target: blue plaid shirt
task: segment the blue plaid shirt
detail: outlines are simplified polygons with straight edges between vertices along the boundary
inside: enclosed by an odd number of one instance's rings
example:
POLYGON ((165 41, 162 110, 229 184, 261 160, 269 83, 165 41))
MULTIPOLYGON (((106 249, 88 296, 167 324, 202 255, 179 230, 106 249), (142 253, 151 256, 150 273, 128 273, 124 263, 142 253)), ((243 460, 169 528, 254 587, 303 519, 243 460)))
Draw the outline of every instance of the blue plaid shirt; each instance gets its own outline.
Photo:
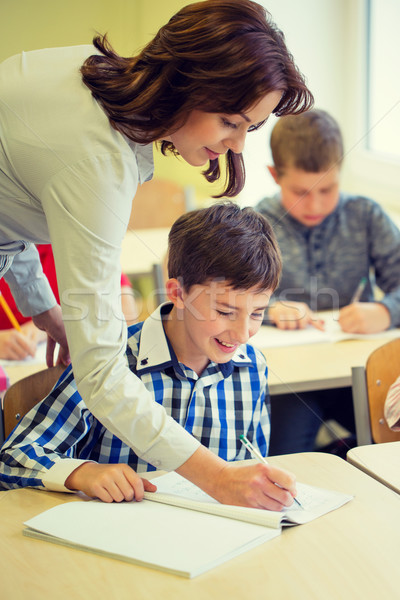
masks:
MULTIPOLYGON (((171 305, 165 304, 144 322, 130 327, 126 354, 130 369, 140 378, 159 404, 163 405, 167 413, 206 447, 227 461, 251 458, 238 439, 244 433, 253 443, 263 456, 267 456, 270 429, 266 362, 261 352, 248 344, 240 346, 230 362, 222 364, 210 362, 200 377, 190 368, 179 362, 165 334, 161 318, 161 311, 168 311, 171 305)), ((30 411, 19 423, 3 445, 0 456, 0 490, 29 486, 69 492, 64 486, 65 479, 78 466, 87 460, 103 463, 127 463, 138 472, 152 471, 155 467, 142 460, 125 444, 102 425, 88 409, 78 393, 71 366, 62 375, 50 394, 30 411)), ((120 400, 122 412, 124 400, 120 400)))

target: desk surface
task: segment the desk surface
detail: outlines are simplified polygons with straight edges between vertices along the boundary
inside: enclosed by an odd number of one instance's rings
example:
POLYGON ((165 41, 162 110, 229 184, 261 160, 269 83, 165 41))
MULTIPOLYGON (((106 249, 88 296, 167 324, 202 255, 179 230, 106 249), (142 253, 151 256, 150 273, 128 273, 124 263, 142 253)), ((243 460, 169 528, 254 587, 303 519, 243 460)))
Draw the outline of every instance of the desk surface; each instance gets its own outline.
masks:
POLYGON ((45 363, 40 363, 34 362, 30 363, 28 362, 25 364, 19 364, 15 366, 9 365, 6 366, 5 369, 9 379, 10 386, 19 380, 32 374, 47 368, 45 363))
POLYGON ((349 340, 332 343, 318 343, 306 345, 268 348, 262 349, 267 361, 269 373, 269 388, 271 394, 291 393, 350 386, 352 382, 351 371, 352 366, 364 366, 371 352, 385 343, 388 339, 349 340))
POLYGON ((282 535, 192 580, 188 580, 172 575, 22 536, 23 521, 61 502, 81 500, 76 496, 25 489, 0 493, 0 569, 2 596, 14 600, 37 599, 47 597, 61 600, 95 598, 110 598, 144 600, 151 598, 205 600, 220 598, 271 598, 279 600, 334 600, 345 597, 355 600, 372 600, 381 597, 389 600, 399 598, 398 569, 398 549, 400 545, 399 496, 373 479, 339 458, 328 454, 309 453, 270 458, 271 462, 292 470, 300 481, 353 494, 355 498, 343 507, 308 524, 285 529, 282 535))
POLYGON ((347 459, 350 463, 363 471, 369 475, 400 494, 400 441, 387 443, 374 444, 356 447, 350 450, 347 454, 347 459))
MULTIPOLYGON (((385 338, 370 340, 352 340, 333 343, 320 343, 301 346, 279 347, 262 349, 267 361, 269 372, 269 384, 270 392, 275 394, 307 391, 340 387, 351 386, 351 366, 364 366, 368 357, 371 352, 386 342, 385 338)), ((45 364, 31 363, 16 366, 7 365, 6 370, 10 381, 10 385, 19 379, 45 368, 45 364)))

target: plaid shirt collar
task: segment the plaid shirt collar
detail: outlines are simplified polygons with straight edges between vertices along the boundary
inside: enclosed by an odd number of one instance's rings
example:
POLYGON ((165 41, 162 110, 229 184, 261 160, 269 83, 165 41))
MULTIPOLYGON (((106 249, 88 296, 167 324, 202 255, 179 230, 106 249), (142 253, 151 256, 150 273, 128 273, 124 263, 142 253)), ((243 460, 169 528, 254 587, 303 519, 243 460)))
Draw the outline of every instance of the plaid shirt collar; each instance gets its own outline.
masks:
MULTIPOLYGON (((144 321, 140 337, 137 361, 137 374, 140 376, 147 372, 156 371, 172 366, 179 373, 184 377, 186 376, 166 335, 162 323, 163 316, 169 313, 173 306, 171 302, 167 302, 162 304, 144 321)), ((226 363, 222 363, 218 364, 210 362, 207 368, 212 367, 217 368, 222 374, 224 378, 229 377, 232 373, 235 367, 248 366, 252 364, 251 360, 247 353, 246 345, 241 345, 236 351, 231 360, 226 363)), ((130 339, 127 344, 130 345, 130 339)))

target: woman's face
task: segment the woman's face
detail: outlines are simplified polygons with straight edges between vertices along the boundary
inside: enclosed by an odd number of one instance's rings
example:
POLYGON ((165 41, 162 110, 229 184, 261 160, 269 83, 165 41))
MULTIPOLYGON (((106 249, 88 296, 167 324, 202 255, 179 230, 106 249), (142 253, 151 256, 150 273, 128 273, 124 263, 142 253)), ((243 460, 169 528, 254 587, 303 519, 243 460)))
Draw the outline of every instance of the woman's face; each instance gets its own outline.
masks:
POLYGON ((265 121, 280 101, 282 92, 274 91, 266 95, 251 108, 244 113, 233 114, 215 113, 204 112, 199 110, 193 110, 183 126, 173 133, 163 139, 172 143, 184 160, 193 166, 203 166, 210 160, 216 159, 220 155, 224 154, 229 150, 238 154, 242 152, 246 136, 249 129, 265 121))

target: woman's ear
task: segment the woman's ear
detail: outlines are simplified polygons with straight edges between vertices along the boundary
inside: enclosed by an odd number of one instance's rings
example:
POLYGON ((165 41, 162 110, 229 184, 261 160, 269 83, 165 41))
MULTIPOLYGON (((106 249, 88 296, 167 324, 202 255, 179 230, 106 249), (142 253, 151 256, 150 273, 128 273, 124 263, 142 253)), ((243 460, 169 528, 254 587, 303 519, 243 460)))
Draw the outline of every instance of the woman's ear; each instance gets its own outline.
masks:
POLYGON ((167 280, 166 284, 166 293, 169 300, 173 303, 176 308, 180 309, 184 308, 184 291, 182 286, 178 279, 172 278, 167 280))

